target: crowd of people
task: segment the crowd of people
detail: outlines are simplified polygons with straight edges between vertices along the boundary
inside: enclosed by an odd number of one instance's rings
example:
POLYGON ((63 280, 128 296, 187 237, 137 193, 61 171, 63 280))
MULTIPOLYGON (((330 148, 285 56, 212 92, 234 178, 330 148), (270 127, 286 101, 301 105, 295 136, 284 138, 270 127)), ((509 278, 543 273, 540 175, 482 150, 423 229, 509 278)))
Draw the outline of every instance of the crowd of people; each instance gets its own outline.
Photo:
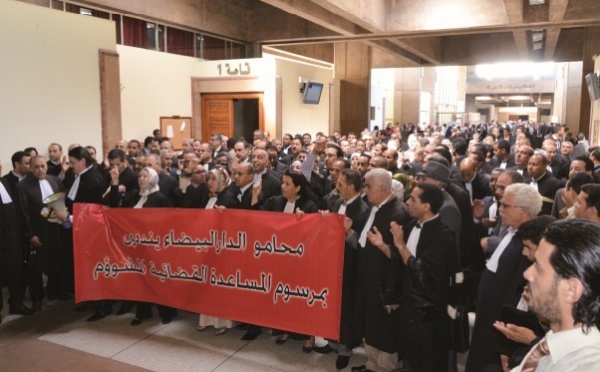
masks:
MULTIPOLYGON (((73 272, 72 209, 74 203, 99 203, 115 208, 221 208, 275 211, 285 213, 338 213, 344 215, 345 238, 340 339, 316 348, 313 336, 273 330, 278 346, 290 338, 304 340, 303 352, 338 353, 336 368, 347 368, 354 348, 364 344, 367 356, 366 365, 352 367, 352 371, 456 371, 456 351, 464 351, 464 340, 459 337, 468 310, 477 313, 465 371, 593 371, 600 363, 600 146, 591 146, 582 133, 574 136, 565 125, 524 122, 436 125, 388 124, 386 129, 353 133, 286 134, 273 140, 268 133, 256 129, 252 139, 230 138, 215 132, 207 140, 184 139, 179 152, 158 130, 143 140, 121 140, 101 159, 96 159, 96 148, 73 143, 65 153, 61 144, 51 143, 44 155, 31 147, 14 153, 11 160, 12 170, 0 179, 0 233, 2 276, 9 289, 9 314, 31 315, 44 307, 44 299, 69 300, 74 294, 73 272), (65 191, 67 211, 54 210, 43 200, 65 191), (31 298, 31 306, 23 304, 27 287, 31 298)), ((152 316, 152 303, 121 302, 117 316, 134 310, 133 327, 152 316)), ((113 312, 113 301, 92 301, 76 307, 76 311, 94 311, 87 321, 98 321, 113 312)), ((200 313, 198 331, 213 327, 215 335, 222 335, 236 323, 200 313)), ((177 309, 157 304, 159 316, 166 325, 177 315, 177 309)), ((246 331, 243 339, 252 340, 262 332, 260 325, 236 324, 246 331)))

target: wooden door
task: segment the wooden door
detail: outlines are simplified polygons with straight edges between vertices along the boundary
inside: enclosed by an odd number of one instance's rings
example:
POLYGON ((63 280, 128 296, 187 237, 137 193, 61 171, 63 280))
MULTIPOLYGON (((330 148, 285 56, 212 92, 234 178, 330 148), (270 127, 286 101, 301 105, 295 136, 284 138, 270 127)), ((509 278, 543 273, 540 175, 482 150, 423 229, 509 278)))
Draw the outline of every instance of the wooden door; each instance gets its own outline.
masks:
POLYGON ((205 142, 209 141, 211 133, 219 133, 231 137, 233 136, 233 103, 232 99, 226 98, 212 98, 209 96, 206 97, 202 96, 202 140, 205 142))

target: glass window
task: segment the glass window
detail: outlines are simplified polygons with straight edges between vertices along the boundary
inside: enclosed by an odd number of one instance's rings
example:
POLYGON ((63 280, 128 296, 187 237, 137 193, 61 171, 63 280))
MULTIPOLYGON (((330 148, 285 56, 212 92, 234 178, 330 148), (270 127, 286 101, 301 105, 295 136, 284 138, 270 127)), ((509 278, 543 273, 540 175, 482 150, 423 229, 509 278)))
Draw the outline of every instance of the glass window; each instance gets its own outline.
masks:
POLYGON ((147 22, 142 20, 137 19, 125 16, 123 16, 123 44, 129 46, 139 47, 144 48, 148 48, 148 31, 146 26, 147 22))
POLYGON ((211 36, 203 35, 203 58, 209 60, 214 60, 227 59, 225 44, 226 44, 225 40, 212 37, 211 36))
POLYGON ((170 27, 168 27, 167 32, 167 51, 171 53, 188 56, 194 56, 194 33, 187 31, 170 27))
POLYGON ((116 34, 116 38, 117 44, 122 44, 121 35, 122 37, 121 30, 121 16, 118 14, 113 14, 112 17, 115 22, 116 34))
POLYGON ((110 19, 110 15, 108 12, 82 7, 74 4, 66 3, 66 11, 72 13, 84 15, 91 16, 104 19, 110 19))
POLYGON ((55 9, 60 10, 64 10, 64 2, 62 1, 57 0, 53 0, 52 3, 52 8, 55 9))

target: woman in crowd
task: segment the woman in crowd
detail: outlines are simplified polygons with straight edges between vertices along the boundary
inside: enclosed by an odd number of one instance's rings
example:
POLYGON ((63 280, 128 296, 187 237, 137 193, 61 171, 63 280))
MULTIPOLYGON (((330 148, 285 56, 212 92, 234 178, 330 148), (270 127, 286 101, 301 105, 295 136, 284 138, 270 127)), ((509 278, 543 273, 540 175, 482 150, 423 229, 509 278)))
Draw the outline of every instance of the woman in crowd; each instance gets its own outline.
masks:
MULTIPOLYGON (((141 170, 138 177, 139 185, 139 190, 131 190, 124 194, 119 191, 119 172, 116 166, 110 170, 111 181, 110 196, 110 207, 120 207, 139 209, 137 208, 164 208, 173 207, 168 198, 159 191, 159 177, 155 170, 147 166, 141 170)), ((144 319, 150 319, 152 315, 151 303, 137 302, 135 316, 131 322, 132 326, 140 325, 144 319)), ((170 307, 160 305, 156 305, 163 324, 169 324, 177 314, 177 310, 170 307)), ((121 309, 118 313, 124 313, 121 309)))
MULTIPOLYGON (((215 168, 209 172, 208 179, 208 194, 205 194, 201 199, 199 207, 206 209, 214 209, 215 207, 236 208, 240 208, 240 203, 236 197, 229 191, 228 187, 232 181, 224 168, 215 168)), ((203 331, 213 325, 215 335, 223 335, 232 327, 233 323, 231 320, 223 319, 202 314, 199 317, 198 331, 203 331)))
MULTIPOLYGON (((305 213, 314 213, 318 212, 318 207, 309 196, 309 186, 303 174, 294 172, 290 170, 286 170, 282 178, 281 188, 282 194, 266 200, 260 207, 261 210, 288 213, 295 213, 299 218, 305 213)), ((277 340, 276 344, 280 345, 284 343, 292 336, 298 339, 305 340, 303 347, 303 351, 307 353, 311 352, 314 346, 314 336, 310 336, 297 334, 282 333, 277 340)), ((252 201, 252 207, 257 208, 259 204, 259 197, 261 193, 261 184, 253 186, 252 201)), ((282 332, 274 330, 274 335, 282 332)))

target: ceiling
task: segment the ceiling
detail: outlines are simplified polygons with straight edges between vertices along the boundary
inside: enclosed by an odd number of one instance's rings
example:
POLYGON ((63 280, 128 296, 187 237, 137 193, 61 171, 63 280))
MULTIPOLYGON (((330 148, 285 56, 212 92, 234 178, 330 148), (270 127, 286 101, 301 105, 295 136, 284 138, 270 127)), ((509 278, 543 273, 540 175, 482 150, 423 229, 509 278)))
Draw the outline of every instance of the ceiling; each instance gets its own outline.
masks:
POLYGON ((530 5, 541 0, 278 0, 233 0, 252 14, 248 23, 248 40, 266 47, 289 51, 333 63, 333 42, 358 41, 371 46, 371 67, 407 67, 449 65, 472 65, 491 62, 523 60, 536 61, 582 61, 587 28, 600 33, 600 0, 545 0, 543 4, 530 5))

